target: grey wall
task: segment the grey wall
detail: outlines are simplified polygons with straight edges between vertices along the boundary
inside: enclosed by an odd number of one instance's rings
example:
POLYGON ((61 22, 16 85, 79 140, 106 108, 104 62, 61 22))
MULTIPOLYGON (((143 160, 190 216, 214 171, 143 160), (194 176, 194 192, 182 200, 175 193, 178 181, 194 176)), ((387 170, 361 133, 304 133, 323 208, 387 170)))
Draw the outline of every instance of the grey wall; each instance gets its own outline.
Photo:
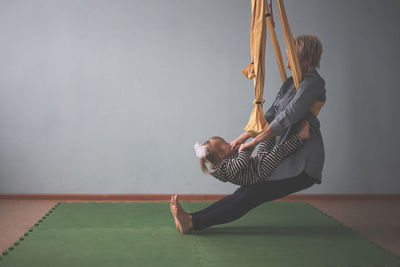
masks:
MULTIPOLYGON (((251 112, 253 96, 252 82, 244 78, 240 72, 250 61, 249 45, 250 7, 249 1, 220 0, 216 1, 174 0, 139 1, 107 0, 40 0, 32 1, 0 0, 0 193, 230 193, 237 187, 222 183, 202 174, 193 150, 193 144, 218 134, 230 140, 239 135, 251 112)), ((396 104, 399 98, 398 69, 400 34, 397 28, 399 5, 397 0, 373 1, 286 0, 286 7, 293 34, 313 33, 320 37, 324 46, 320 73, 326 79, 327 103, 319 115, 326 149, 326 163, 322 182, 303 193, 400 193, 400 180, 397 173, 399 142, 397 136, 400 129, 396 104)), ((269 40, 267 54, 266 108, 270 105, 281 83, 269 40)), ((278 22, 277 33, 284 50, 283 39, 278 22)))

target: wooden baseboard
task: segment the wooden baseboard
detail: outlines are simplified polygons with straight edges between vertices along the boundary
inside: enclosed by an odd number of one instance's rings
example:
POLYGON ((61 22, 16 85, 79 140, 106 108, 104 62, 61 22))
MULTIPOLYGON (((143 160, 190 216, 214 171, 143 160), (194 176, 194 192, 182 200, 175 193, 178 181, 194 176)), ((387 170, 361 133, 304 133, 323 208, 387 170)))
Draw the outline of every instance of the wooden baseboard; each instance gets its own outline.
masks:
MULTIPOLYGON (((0 199, 27 199, 46 200, 69 201, 169 201, 171 194, 0 194, 0 199)), ((400 194, 293 194, 280 199, 280 201, 297 201, 320 200, 400 200, 400 194)), ((226 194, 179 194, 181 201, 216 201, 226 196, 226 194)))
MULTIPOLYGON (((25 199, 48 200, 56 200, 61 201, 66 200, 66 201, 70 200, 95 201, 169 201, 172 194, 0 194, 0 199, 25 199)), ((215 201, 227 196, 222 194, 179 194, 180 200, 185 201, 215 201)))

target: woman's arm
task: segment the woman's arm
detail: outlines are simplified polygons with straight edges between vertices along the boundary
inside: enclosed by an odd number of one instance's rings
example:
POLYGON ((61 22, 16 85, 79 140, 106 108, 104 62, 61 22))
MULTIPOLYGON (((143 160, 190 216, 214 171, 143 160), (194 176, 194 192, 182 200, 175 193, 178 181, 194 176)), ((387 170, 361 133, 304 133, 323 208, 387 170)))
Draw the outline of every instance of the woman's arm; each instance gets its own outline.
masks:
POLYGON ((309 110, 314 103, 314 102, 318 100, 321 95, 325 90, 323 82, 315 76, 311 76, 306 78, 300 85, 299 89, 296 94, 283 111, 277 114, 274 119, 269 125, 266 130, 262 132, 255 138, 250 142, 242 144, 239 149, 239 152, 246 148, 255 147, 259 143, 264 140, 271 137, 276 135, 280 135, 290 126, 300 121, 309 110))
MULTIPOLYGON (((274 107, 279 98, 282 94, 283 88, 284 90, 287 86, 287 85, 289 78, 282 86, 278 92, 272 104, 268 110, 264 113, 264 117, 269 124, 275 117, 275 107, 274 107)), ((230 142, 231 147, 234 151, 236 149, 248 139, 253 135, 247 132, 244 132, 244 133, 234 140, 230 142)))
POLYGON ((277 94, 272 104, 268 110, 264 113, 264 117, 267 122, 270 123, 274 120, 276 115, 276 111, 275 106, 277 102, 285 92, 289 89, 289 85, 293 80, 292 78, 288 78, 282 85, 277 94))
POLYGON ((234 140, 230 142, 231 149, 234 150, 235 150, 243 143, 249 138, 252 136, 249 132, 243 132, 239 137, 234 140))
POLYGON ((277 100, 280 95, 279 92, 278 94, 272 105, 270 107, 264 114, 264 116, 265 120, 269 123, 272 122, 275 117, 276 113, 275 111, 275 107, 274 106, 277 100))
POLYGON ((241 144, 238 151, 240 152, 246 149, 253 149, 262 141, 272 137, 276 135, 276 134, 269 126, 268 128, 255 137, 252 141, 245 143, 241 144))
POLYGON ((284 110, 276 115, 274 120, 270 123, 269 128, 273 130, 277 135, 281 135, 288 127, 293 125, 300 121, 304 116, 310 109, 313 104, 325 93, 324 83, 323 80, 314 75, 310 75, 304 79, 294 97, 285 108, 284 110))
MULTIPOLYGON (((234 151, 236 149, 248 139, 253 136, 252 135, 252 134, 248 132, 243 132, 239 137, 234 140, 230 142, 231 147, 234 151)), ((280 95, 280 90, 275 99, 273 103, 269 109, 265 112, 264 117, 269 124, 274 119, 275 115, 275 110, 274 106, 277 100, 280 95)))

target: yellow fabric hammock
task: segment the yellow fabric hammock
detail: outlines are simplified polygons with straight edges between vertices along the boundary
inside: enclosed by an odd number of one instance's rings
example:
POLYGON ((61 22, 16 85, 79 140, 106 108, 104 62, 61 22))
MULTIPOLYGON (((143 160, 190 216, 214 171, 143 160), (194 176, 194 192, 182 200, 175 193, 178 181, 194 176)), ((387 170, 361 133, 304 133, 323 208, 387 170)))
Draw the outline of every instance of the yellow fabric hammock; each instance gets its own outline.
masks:
MULTIPOLYGON (((262 106, 265 101, 263 98, 263 94, 265 75, 265 51, 267 24, 270 34, 281 78, 283 82, 287 79, 286 73, 281 52, 275 31, 271 13, 265 0, 251 0, 251 33, 250 38, 251 58, 252 62, 241 73, 249 79, 253 79, 255 94, 254 107, 250 117, 249 121, 244 130, 255 136, 264 130, 268 127, 268 122, 265 120, 262 106)), ((298 57, 296 52, 292 33, 287 18, 283 0, 277 0, 278 7, 286 46, 288 53, 288 57, 291 63, 291 69, 296 89, 297 91, 302 80, 302 73, 298 57)), ((325 102, 316 101, 310 110, 316 117, 325 102)))

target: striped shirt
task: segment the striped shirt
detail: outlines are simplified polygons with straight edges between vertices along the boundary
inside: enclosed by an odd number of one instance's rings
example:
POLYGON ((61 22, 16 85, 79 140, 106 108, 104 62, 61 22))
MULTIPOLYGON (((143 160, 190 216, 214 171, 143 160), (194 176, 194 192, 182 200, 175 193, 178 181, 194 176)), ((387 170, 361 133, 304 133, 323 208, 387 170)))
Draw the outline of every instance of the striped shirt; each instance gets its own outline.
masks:
POLYGON ((271 138, 261 142, 256 157, 251 157, 252 151, 248 149, 242 150, 240 153, 236 152, 222 161, 218 166, 211 169, 210 174, 214 177, 222 181, 245 186, 254 184, 266 180, 267 177, 271 175, 276 168, 286 157, 292 153, 303 144, 298 135, 294 135, 290 138, 281 144, 274 146, 275 138, 271 138))

